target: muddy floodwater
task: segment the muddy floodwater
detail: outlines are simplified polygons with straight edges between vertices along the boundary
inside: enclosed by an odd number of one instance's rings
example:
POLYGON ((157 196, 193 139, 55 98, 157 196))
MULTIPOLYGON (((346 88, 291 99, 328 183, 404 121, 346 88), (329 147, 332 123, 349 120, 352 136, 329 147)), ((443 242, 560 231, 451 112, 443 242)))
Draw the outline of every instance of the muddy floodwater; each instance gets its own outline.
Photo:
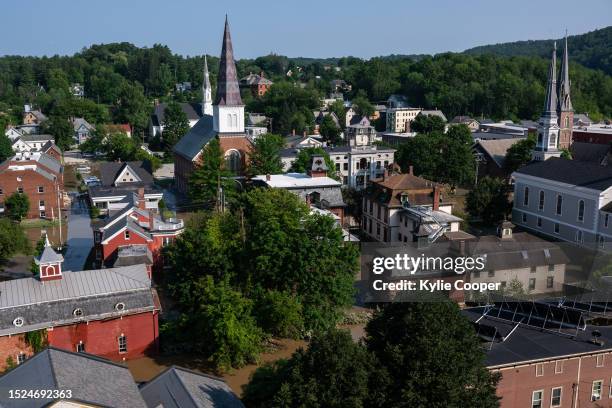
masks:
MULTIPOLYGON (((128 361, 127 365, 133 376, 137 382, 141 382, 148 381, 166 368, 172 365, 182 366, 197 371, 210 374, 215 374, 208 369, 206 362, 199 358, 189 355, 173 355, 171 356, 145 357, 138 359, 128 361)), ((248 383, 251 376, 256 369, 263 364, 281 359, 288 358, 300 347, 307 348, 307 342, 302 340, 280 339, 274 339, 273 342, 275 346, 274 350, 260 355, 260 365, 251 364, 224 374, 221 376, 238 396, 242 395, 242 386, 248 383)), ((350 330, 353 339, 357 340, 363 336, 364 330, 364 325, 347 325, 340 328, 350 330)))

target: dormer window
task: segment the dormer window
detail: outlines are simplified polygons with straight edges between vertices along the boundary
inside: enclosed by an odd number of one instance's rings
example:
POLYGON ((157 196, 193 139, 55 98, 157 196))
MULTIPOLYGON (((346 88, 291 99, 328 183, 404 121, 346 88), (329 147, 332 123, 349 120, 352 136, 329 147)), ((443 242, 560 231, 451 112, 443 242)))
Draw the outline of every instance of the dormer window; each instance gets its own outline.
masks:
POLYGON ((130 240, 130 232, 131 231, 127 230, 124 232, 124 236, 125 240, 130 240))

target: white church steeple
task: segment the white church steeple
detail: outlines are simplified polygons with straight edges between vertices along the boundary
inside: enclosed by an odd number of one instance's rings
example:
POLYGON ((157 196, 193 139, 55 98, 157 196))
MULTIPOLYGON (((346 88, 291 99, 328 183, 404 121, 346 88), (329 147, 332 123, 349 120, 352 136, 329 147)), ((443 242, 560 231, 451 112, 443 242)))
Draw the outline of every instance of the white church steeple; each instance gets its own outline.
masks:
POLYGON ((557 111, 558 104, 557 93, 556 55, 557 51, 555 42, 549 69, 546 96, 543 112, 538 123, 538 136, 537 143, 532 155, 533 160, 542 161, 552 157, 558 157, 562 154, 559 149, 559 129, 557 111))
POLYGON ((212 95, 212 91, 209 74, 206 54, 204 57, 203 83, 202 88, 203 95, 202 106, 202 115, 213 115, 212 95))

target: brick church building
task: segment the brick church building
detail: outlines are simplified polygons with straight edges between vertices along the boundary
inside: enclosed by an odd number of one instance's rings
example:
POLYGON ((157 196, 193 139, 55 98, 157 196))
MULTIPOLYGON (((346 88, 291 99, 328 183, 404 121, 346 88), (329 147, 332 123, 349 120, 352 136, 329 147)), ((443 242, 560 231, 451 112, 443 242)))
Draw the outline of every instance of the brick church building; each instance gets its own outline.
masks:
POLYGON ((98 270, 72 271, 62 271, 63 257, 52 249, 48 241, 43 253, 35 260, 39 267, 38 277, 17 279, 0 282, 0 371, 4 370, 10 363, 21 364, 34 353, 33 345, 28 342, 26 333, 39 331, 48 345, 54 347, 75 352, 85 352, 115 361, 122 361, 157 352, 159 332, 158 327, 158 317, 161 307, 144 264, 98 270))
POLYGON ((207 63, 205 60, 203 90, 202 117, 176 145, 174 149, 175 176, 177 189, 183 193, 187 193, 189 176, 202 161, 202 149, 215 137, 219 139, 220 146, 224 156, 227 169, 236 174, 241 174, 246 166, 249 153, 252 147, 252 143, 245 133, 245 120, 244 105, 241 98, 231 39, 228 22, 226 18, 219 68, 216 97, 213 103, 207 63))

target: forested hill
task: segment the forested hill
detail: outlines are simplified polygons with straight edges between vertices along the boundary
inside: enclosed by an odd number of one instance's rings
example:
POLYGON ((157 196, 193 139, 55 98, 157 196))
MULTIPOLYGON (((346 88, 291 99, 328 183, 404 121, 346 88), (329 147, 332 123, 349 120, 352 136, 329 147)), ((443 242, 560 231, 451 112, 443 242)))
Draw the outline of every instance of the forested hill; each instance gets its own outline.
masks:
MULTIPOLYGON (((607 75, 612 75, 612 26, 578 35, 568 36, 568 44, 571 60, 585 66, 590 68, 603 70, 607 75)), ((490 54, 502 56, 534 56, 549 57, 554 41, 558 41, 558 47, 562 46, 561 39, 537 40, 521 41, 506 43, 501 43, 476 47, 466 50, 465 53, 470 54, 490 54)))

